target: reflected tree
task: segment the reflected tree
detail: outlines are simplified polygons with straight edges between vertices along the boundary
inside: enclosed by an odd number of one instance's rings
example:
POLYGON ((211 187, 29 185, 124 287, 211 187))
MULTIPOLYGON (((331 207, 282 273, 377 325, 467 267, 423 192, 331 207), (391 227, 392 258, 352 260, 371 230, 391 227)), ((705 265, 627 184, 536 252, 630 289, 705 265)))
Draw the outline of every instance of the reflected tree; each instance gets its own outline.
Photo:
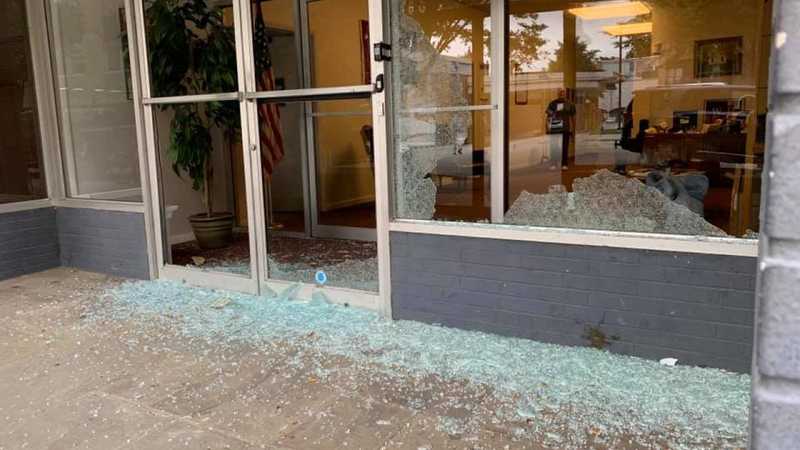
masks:
MULTIPOLYGON (((576 40, 576 70, 579 72, 588 72, 600 70, 599 61, 599 56, 600 50, 596 49, 589 49, 586 41, 578 37, 576 40)), ((560 41, 558 47, 554 53, 555 58, 550 60, 548 67, 548 71, 553 72, 562 72, 565 70, 564 63, 564 43, 560 41)))
POLYGON ((543 36, 543 32, 548 28, 547 25, 538 22, 538 14, 534 13, 526 13, 519 15, 515 15, 513 21, 509 26, 509 42, 508 46, 509 50, 509 61, 512 67, 519 67, 523 68, 534 63, 543 57, 541 53, 541 48, 548 42, 543 36))
MULTIPOLYGON (((641 33, 627 36, 623 36, 621 40, 624 58, 638 58, 650 56, 652 52, 652 33, 641 33)), ((652 14, 637 16, 619 23, 621 25, 648 22, 652 20, 652 14)), ((619 48, 620 44, 619 40, 615 40, 614 47, 619 48)))

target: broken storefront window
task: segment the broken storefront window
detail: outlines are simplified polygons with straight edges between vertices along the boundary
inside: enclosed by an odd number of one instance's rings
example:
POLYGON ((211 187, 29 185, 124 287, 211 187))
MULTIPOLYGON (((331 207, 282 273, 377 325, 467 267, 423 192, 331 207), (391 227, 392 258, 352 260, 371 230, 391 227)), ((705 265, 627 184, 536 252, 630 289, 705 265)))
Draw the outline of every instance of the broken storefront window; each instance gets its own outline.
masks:
POLYGON ((520 0, 509 3, 506 60, 493 62, 489 50, 491 13, 488 3, 435 0, 407 0, 393 4, 394 77, 396 214, 397 218, 461 221, 487 221, 490 212, 489 175, 502 173, 505 179, 503 214, 505 224, 707 236, 757 237, 766 104, 769 21, 763 4, 752 0, 738 0, 736 10, 723 1, 693 1, 681 7, 662 1, 596 2, 584 8, 555 7, 544 10, 535 2, 520 0), (504 100, 506 147, 490 149, 491 134, 500 131, 489 127, 490 104, 504 100), (504 151, 506 167, 492 168, 489 163, 491 151, 504 151), (493 79, 491 66, 505 63, 508 81, 493 79), (492 83, 500 83, 505 99, 491 99, 492 83), (714 31, 702 26, 712 19, 725 25, 714 31))

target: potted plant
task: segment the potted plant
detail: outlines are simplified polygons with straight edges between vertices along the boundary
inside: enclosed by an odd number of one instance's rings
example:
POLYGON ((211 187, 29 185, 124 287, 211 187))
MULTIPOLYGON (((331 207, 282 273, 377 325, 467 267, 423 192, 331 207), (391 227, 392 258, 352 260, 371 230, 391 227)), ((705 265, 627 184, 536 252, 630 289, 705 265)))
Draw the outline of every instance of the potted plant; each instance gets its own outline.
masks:
MULTIPOLYGON (((206 0, 146 0, 145 5, 152 94, 156 97, 214 93, 237 92, 235 37, 232 29, 224 24, 222 10, 208 7, 206 0)), ((216 128, 222 132, 226 147, 231 152, 241 129, 238 102, 208 102, 197 103, 159 105, 162 111, 171 110, 173 114, 167 155, 171 162, 173 171, 180 177, 185 174, 191 179, 193 189, 201 193, 205 211, 188 217, 200 248, 208 249, 224 247, 230 243, 235 218, 232 212, 214 210, 213 193, 214 173, 212 159, 213 154, 212 129, 216 128)))

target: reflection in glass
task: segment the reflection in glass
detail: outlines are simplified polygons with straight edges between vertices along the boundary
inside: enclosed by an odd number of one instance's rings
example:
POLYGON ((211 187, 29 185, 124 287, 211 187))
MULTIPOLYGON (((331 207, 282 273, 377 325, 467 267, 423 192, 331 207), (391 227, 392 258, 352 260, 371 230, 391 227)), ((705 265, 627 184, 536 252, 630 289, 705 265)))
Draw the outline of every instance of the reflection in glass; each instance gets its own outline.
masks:
MULTIPOLYGON (((548 185, 560 182, 560 176, 557 172, 562 166, 563 137, 554 130, 546 113, 552 102, 564 88, 563 52, 564 13, 560 10, 538 12, 525 2, 511 2, 509 6, 509 55, 507 69, 509 79, 507 104, 508 168, 507 178, 509 203, 513 204, 523 190, 531 192, 545 192, 548 185)), ((565 120, 563 125, 570 125, 565 120)))
POLYGON ((165 258, 168 263, 203 270, 245 275, 250 273, 250 255, 245 176, 238 101, 163 105, 154 111, 161 177, 163 228, 165 232, 165 258))
POLYGON ((308 26, 309 34, 308 38, 309 52, 310 87, 316 88, 372 84, 370 71, 371 57, 371 50, 369 42, 369 13, 367 0, 319 0, 307 2, 308 26))
POLYGON ((152 97, 158 97, 237 92, 235 36, 233 26, 233 8, 204 0, 144 0, 146 36, 152 97))
POLYGON ((259 113, 262 160, 262 172, 267 182, 265 192, 266 199, 267 221, 269 229, 277 232, 306 233, 304 166, 306 159, 304 151, 303 103, 270 103, 262 101, 259 104, 259 113), (270 106, 278 119, 275 123, 280 126, 280 144, 268 142, 275 133, 269 130, 271 121, 267 117, 270 106))
POLYGON ((375 228, 374 153, 371 101, 366 99, 317 102, 312 104, 313 129, 317 191, 318 222, 323 225, 375 228))
POLYGON ((32 69, 24 0, 4 0, 0 5, 0 204, 38 199, 46 197, 46 190, 38 125, 36 95, 32 69))
POLYGON ((297 2, 293 0, 260 0, 251 2, 251 8, 253 28, 253 54, 256 71, 256 91, 268 91, 288 89, 298 89, 302 87, 302 77, 298 72, 299 59, 297 54, 300 32, 296 28, 294 19, 297 2))
POLYGON ((265 187, 268 234, 268 266, 270 279, 314 283, 318 271, 325 272, 328 286, 374 291, 378 290, 377 249, 374 239, 369 239, 362 233, 347 230, 375 229, 373 146, 371 132, 372 117, 370 100, 357 99, 288 104, 259 101, 259 129, 265 187), (307 212, 304 208, 304 192, 316 199, 317 210, 307 212), (304 227, 302 220, 316 213, 317 223, 311 227, 304 227), (316 170, 303 177, 303 164, 311 161, 316 170), (309 121, 300 118, 304 107, 309 121))
MULTIPOLYGON (((756 0, 698 1, 679 4, 653 1, 594 2, 579 8, 562 7, 561 29, 554 28, 558 43, 547 64, 564 88, 561 94, 551 91, 545 101, 571 112, 565 129, 540 137, 541 147, 559 145, 564 152, 542 152, 549 155, 522 168, 512 140, 510 182, 512 203, 504 221, 516 224, 696 235, 753 237, 758 229, 758 195, 764 148, 762 119, 766 109, 768 46, 764 37, 770 35, 768 7, 756 0)), ((552 120, 545 107, 524 117, 531 124, 552 120)), ((529 86, 524 96, 518 95, 519 87, 512 83, 508 91, 509 105, 517 98, 537 96, 529 86)), ((535 78, 534 70, 522 69, 511 79, 535 78)), ((511 128, 520 128, 514 114, 521 105, 509 106, 511 128)), ((536 11, 536 2, 519 1, 517 7, 536 11)), ((544 19, 542 33, 552 28, 544 19)))
MULTIPOLYGON (((257 91, 266 91, 289 89, 333 87, 372 84, 370 71, 371 53, 369 42, 368 0, 321 0, 305 3, 307 22, 301 28, 306 31, 307 54, 303 66, 306 72, 301 78, 285 79, 276 74, 272 81, 257 75, 257 91)), ((257 0, 252 2, 254 57, 258 74, 263 74, 270 68, 277 72, 297 71, 296 52, 302 33, 294 19, 301 14, 295 10, 300 4, 293 0, 257 0)))
MULTIPOLYGON (((506 135, 504 171, 507 204, 504 222, 512 224, 692 235, 751 237, 757 236, 769 62, 770 5, 756 0, 671 2, 647 0, 585 2, 519 0, 509 1, 506 57, 507 82, 485 76, 491 65, 488 49, 488 5, 479 1, 408 0, 393 2, 392 40, 395 50, 393 69, 394 92, 395 212, 398 218, 472 220, 481 217, 462 210, 456 214, 447 213, 439 174, 454 173, 474 186, 465 190, 476 194, 488 171, 488 158, 465 158, 458 153, 471 144, 473 154, 487 153, 489 129, 482 138, 483 122, 473 107, 489 103, 488 85, 501 82, 505 92, 506 135)), ((473 212, 485 204, 474 201, 469 206, 473 212)))
POLYGON ((142 201, 128 43, 124 1, 93 0, 77 2, 49 1, 51 43, 58 99, 62 148, 69 195, 75 197, 138 202, 142 201))
POLYGON ((408 0, 392 2, 392 42, 395 49, 393 69, 394 99, 397 114, 394 126, 396 198, 396 213, 399 218, 464 220, 471 221, 487 219, 489 215, 489 145, 491 138, 488 108, 479 108, 490 105, 491 82, 489 53, 490 43, 490 10, 488 1, 454 2, 435 0, 408 0))

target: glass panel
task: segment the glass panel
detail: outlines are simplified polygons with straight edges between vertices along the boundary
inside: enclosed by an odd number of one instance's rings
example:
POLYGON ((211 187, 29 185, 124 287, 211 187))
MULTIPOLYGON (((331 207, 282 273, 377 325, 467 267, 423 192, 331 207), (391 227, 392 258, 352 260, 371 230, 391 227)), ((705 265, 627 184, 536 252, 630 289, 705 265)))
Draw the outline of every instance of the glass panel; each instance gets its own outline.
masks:
POLYGON ((149 58, 152 97, 176 96, 233 92, 237 92, 236 51, 232 6, 204 0, 144 0, 146 36, 149 58))
POLYGON ((302 75, 299 73, 300 59, 298 55, 299 33, 296 26, 295 19, 298 3, 294 0, 260 0, 252 2, 252 10, 254 59, 256 70, 256 91, 267 91, 287 89, 300 89, 303 85, 302 75))
POLYGON ((322 225, 343 226, 375 229, 374 153, 371 101, 367 99, 352 100, 318 102, 312 104, 313 130, 313 141, 315 150, 316 168, 318 222, 322 225))
POLYGON ((372 51, 369 42, 369 13, 367 0, 317 0, 307 2, 309 37, 308 36, 309 54, 308 68, 310 72, 311 88, 372 84, 370 69, 372 51))
POLYGON ((465 1, 407 0, 392 2, 392 41, 394 50, 393 89, 396 114, 394 127, 395 169, 395 213, 399 218, 477 221, 490 217, 489 172, 491 131, 489 109, 479 109, 490 105, 491 78, 489 57, 490 41, 490 10, 488 1, 465 1))
POLYGON ((0 204, 46 198, 46 190, 38 123, 36 97, 24 0, 6 0, 0 3, 0 137, 0 204))
POLYGON ((303 168, 306 163, 304 152, 304 138, 303 103, 276 103, 259 102, 259 113, 262 153, 262 172, 267 183, 265 193, 267 200, 266 210, 271 214, 266 222, 271 230, 278 232, 287 232, 306 233, 305 219, 306 221, 304 195, 305 189, 303 168), (279 125, 280 134, 273 133, 270 123, 275 123, 279 125), (270 112, 277 113, 277 121, 273 122, 270 118, 270 112))
POLYGON ((507 92, 508 142, 508 169, 507 178, 509 203, 513 204, 522 192, 547 192, 547 186, 560 183, 561 177, 563 139, 561 134, 549 134, 548 108, 552 99, 556 98, 564 87, 563 58, 559 59, 563 41, 564 19, 563 11, 537 11, 531 7, 531 3, 513 2, 509 4, 509 57, 508 61, 509 87, 507 92))
POLYGON ((693 235, 756 237, 764 146, 764 126, 769 58, 770 12, 767 4, 756 0, 667 2, 645 1, 590 2, 578 8, 567 2, 545 8, 541 2, 521 0, 510 3, 510 81, 507 87, 509 131, 509 200, 511 204, 504 222, 515 224, 693 235), (529 33, 526 54, 535 62, 521 61, 514 43, 515 33, 529 33), (519 26, 522 17, 529 21, 527 28, 519 26))
POLYGON ((250 253, 246 198, 246 187, 238 102, 231 101, 161 106, 155 110, 154 117, 158 146, 163 204, 162 214, 166 245, 166 262, 203 270, 246 275, 250 274, 250 253))
POLYGON ((142 201, 128 42, 124 0, 85 0, 78 2, 49 1, 50 27, 56 85, 58 92, 59 114, 63 155, 69 195, 75 197, 138 202, 142 201))
POLYGON ((259 113, 262 165, 268 202, 266 206, 268 230, 268 265, 270 278, 316 284, 316 275, 319 270, 326 274, 326 285, 372 291, 378 290, 377 249, 374 241, 353 238, 352 227, 375 228, 374 185, 371 147, 371 111, 369 100, 337 100, 307 104, 259 102, 259 113), (316 196, 319 206, 318 217, 321 226, 327 226, 323 237, 317 236, 319 229, 303 229, 304 210, 303 193, 312 191, 303 175, 303 154, 309 154, 305 143, 313 143, 314 162, 317 167, 316 196), (304 107, 309 112, 310 121, 300 119, 304 107))

